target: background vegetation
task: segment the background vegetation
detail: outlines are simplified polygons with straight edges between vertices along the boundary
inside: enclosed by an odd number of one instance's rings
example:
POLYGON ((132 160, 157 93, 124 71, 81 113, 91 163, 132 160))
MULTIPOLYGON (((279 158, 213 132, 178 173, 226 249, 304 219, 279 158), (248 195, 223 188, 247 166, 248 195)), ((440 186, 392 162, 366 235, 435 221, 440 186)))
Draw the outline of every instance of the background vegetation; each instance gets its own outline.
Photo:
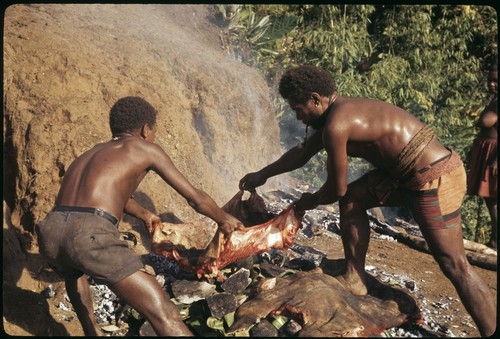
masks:
MULTIPOLYGON (((324 68, 332 74, 341 95, 380 99, 397 105, 411 112, 432 128, 442 142, 456 150, 465 162, 476 131, 474 125, 478 116, 488 101, 486 82, 486 66, 492 55, 497 53, 498 26, 495 8, 488 6, 454 5, 217 5, 215 9, 222 27, 221 38, 228 52, 243 62, 261 70, 268 82, 281 126, 283 147, 288 148, 303 138, 304 126, 296 122, 295 117, 285 102, 278 96, 277 86, 282 73, 289 67, 301 64, 313 64, 324 68)), ((482 200, 476 197, 466 197, 463 206, 464 236, 471 241, 487 242, 489 235, 489 216, 482 200)), ((298 178, 307 181, 314 187, 319 187, 325 178, 324 161, 325 154, 320 153, 303 168, 292 173, 298 178)), ((349 180, 353 180, 369 169, 370 165, 358 159, 351 159, 349 180)))

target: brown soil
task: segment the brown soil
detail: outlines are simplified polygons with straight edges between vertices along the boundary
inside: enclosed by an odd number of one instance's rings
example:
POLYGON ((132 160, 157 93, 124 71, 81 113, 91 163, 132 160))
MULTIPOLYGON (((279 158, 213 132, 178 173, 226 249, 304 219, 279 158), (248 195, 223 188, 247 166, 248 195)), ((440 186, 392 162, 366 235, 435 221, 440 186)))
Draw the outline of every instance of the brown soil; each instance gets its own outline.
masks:
MULTIPOLYGON (((86 81, 101 66, 103 78, 101 85, 106 83, 107 74, 100 60, 89 58, 77 44, 74 49, 58 43, 78 43, 78 29, 87 25, 94 26, 96 32, 110 30, 112 34, 101 34, 81 43, 104 49, 108 39, 120 39, 120 30, 112 31, 119 21, 135 26, 135 22, 125 15, 118 17, 117 22, 109 24, 92 21, 100 13, 93 5, 75 22, 69 25, 70 18, 59 15, 62 8, 57 6, 57 11, 48 10, 46 6, 36 17, 28 15, 28 11, 19 11, 17 20, 6 19, 6 33, 10 39, 15 36, 24 42, 17 47, 6 46, 4 41, 4 58, 8 59, 6 67, 23 62, 23 70, 32 67, 40 70, 37 76, 25 73, 12 76, 7 84, 4 76, 5 100, 4 106, 12 108, 32 114, 31 107, 37 107, 42 111, 50 109, 51 100, 65 100, 72 109, 66 110, 59 108, 57 118, 53 123, 63 129, 64 124, 96 119, 96 114, 91 118, 74 108, 86 101, 88 111, 106 112, 116 93, 125 93, 123 78, 112 80, 122 84, 111 89, 109 83, 100 89, 102 97, 100 101, 91 96, 94 84, 86 81), (67 68, 73 67, 81 54, 88 69, 78 69, 81 78, 71 82, 66 79, 62 85, 40 77, 43 74, 57 73, 62 64, 67 68), (31 87, 25 84, 30 82, 33 87, 52 87, 55 92, 66 93, 66 97, 50 98, 28 96, 31 87), (16 53, 25 48, 28 54, 30 44, 35 44, 41 39, 46 39, 47 50, 38 50, 31 59, 16 58, 16 53), (65 34, 56 41, 45 35, 38 35, 43 26, 62 26, 65 34), (63 51, 59 60, 48 60, 43 56, 48 54, 52 47, 63 51), (82 100, 71 106, 73 96, 82 100), (37 23, 42 23, 35 30, 27 28, 37 23)), ((58 307, 65 294, 64 283, 45 264, 40 257, 28 225, 23 224, 23 212, 17 212, 11 219, 11 212, 4 200, 3 237, 3 320, 4 332, 13 336, 79 336, 83 334, 76 316, 70 317, 58 307), (47 299, 41 293, 51 283, 56 291, 56 297, 47 299)), ((439 312, 450 316, 439 319, 439 323, 448 326, 456 336, 477 337, 479 333, 461 303, 452 285, 443 275, 431 256, 396 242, 372 239, 366 262, 389 273, 405 276, 416 282, 418 289, 415 295, 422 295, 430 303, 447 301, 449 308, 439 312)), ((170 141, 171 134, 165 133, 159 139, 170 146, 175 161, 186 175, 217 196, 221 205, 235 193, 235 181, 231 185, 221 186, 212 179, 222 175, 215 170, 207 175, 208 166, 190 167, 191 150, 207 146, 188 133, 182 141, 170 141)), ((106 137, 102 116, 86 130, 97 130, 97 136, 83 130, 73 131, 71 127, 61 132, 56 128, 50 130, 52 141, 49 145, 58 145, 50 151, 61 151, 61 156, 56 160, 67 165, 81 150, 106 137)), ((323 234, 310 238, 297 237, 298 244, 314 247, 326 253, 330 259, 343 258, 342 245, 338 238, 323 234)), ((56 168, 38 192, 39 198, 31 212, 36 218, 48 211, 58 186, 59 179, 56 168)), ((176 19, 171 21, 171 33, 181 37, 180 31, 197 23, 206 26, 209 22, 205 17, 195 16, 190 6, 184 11, 176 11, 176 19)), ((137 60, 124 56, 123 51, 118 51, 115 57, 116 69, 130 78, 139 78, 145 70, 131 67, 137 60)), ((141 242, 137 252, 141 254, 147 251, 150 241, 141 224, 133 218, 126 218, 120 226, 121 230, 133 230, 141 242)), ((215 26, 200 27, 196 30, 206 44, 215 50, 221 50, 215 26)), ((477 272, 486 281, 496 301, 497 291, 497 272, 477 268, 477 272)), ((49 152, 42 152, 39 147, 37 156, 27 153, 16 155, 30 158, 33 168, 45 168, 44 162, 53 155, 49 152)), ((191 124, 182 125, 171 119, 163 126, 174 135, 181 135, 192 128, 191 124)), ((193 215, 180 199, 172 197, 172 209, 182 218, 187 219, 193 215)), ((142 45, 130 46, 130 50, 141 48, 149 49, 151 60, 161 57, 148 40, 141 40, 142 45)), ((31 123, 31 133, 48 128, 46 118, 31 123)), ((250 145, 243 154, 256 153, 261 156, 272 151, 264 148, 255 149, 255 145, 250 145)), ((29 190, 18 193, 5 193, 5 187, 15 188, 13 184, 4 182, 4 199, 17 195, 30 194, 29 190)), ((143 190, 149 192, 159 183, 152 178, 143 190)), ((33 143, 43 148, 49 142, 44 139, 32 139, 33 143)), ((162 83, 153 71, 145 76, 155 83, 162 83)), ((230 142, 215 135, 211 141, 223 143, 229 147, 230 142)), ((237 178, 249 169, 240 166, 233 174, 237 178)), ((216 153, 219 158, 211 159, 212 163, 227 161, 222 153, 216 153)), ((156 193, 150 194, 154 201, 166 201, 156 193)), ((208 100, 213 93, 204 93, 198 100, 208 100)), ((151 85, 148 91, 153 92, 165 90, 151 85)), ((169 93, 168 95, 181 97, 187 93, 169 93)), ((163 100, 160 95, 152 100, 158 104, 163 100)), ((182 62, 182 55, 185 51, 181 50, 176 62, 182 62)), ((245 159, 231 158, 236 163, 241 164, 245 159)), ((189 81, 193 79, 178 77, 178 81, 189 81)), ((234 103, 227 111, 237 109, 234 103)), ((176 194, 168 191, 168 199, 176 194)), ((181 104, 189 107, 189 101, 181 104)), ((207 159, 199 159, 201 165, 207 159)), ((149 60, 143 60, 145 66, 149 60)), ((269 159, 262 159, 263 164, 269 159)))
MULTIPOLYGON (((439 324, 450 329, 455 336, 464 337, 479 337, 479 333, 476 328, 472 319, 463 306, 452 284, 441 272, 439 267, 431 255, 418 251, 398 242, 383 240, 372 238, 368 252, 366 265, 371 265, 391 275, 403 277, 415 282, 419 290, 411 294, 419 300, 422 296, 427 302, 426 308, 435 309, 429 304, 438 303, 448 303, 448 309, 439 309, 439 315, 432 318, 439 324)), ((324 235, 310 239, 302 238, 298 241, 301 245, 314 247, 327 253, 329 259, 343 258, 342 244, 339 238, 334 238, 324 235)), ((485 281, 495 299, 497 294, 497 272, 483 269, 476 267, 477 272, 485 281)))
MULTIPOLYGON (((24 253, 21 249, 19 241, 13 232, 5 231, 9 228, 4 221, 4 261, 9 259, 10 265, 18 268, 15 284, 4 284, 3 295, 4 331, 11 335, 35 336, 42 335, 68 335, 73 336, 84 335, 74 312, 72 317, 68 317, 68 311, 58 308, 59 303, 64 301, 65 291, 64 284, 41 260, 35 251, 24 253), (56 297, 47 299, 41 293, 50 283, 55 287, 56 297)), ((416 283, 417 291, 412 294, 418 300, 425 299, 427 303, 426 308, 433 310, 432 303, 449 305, 444 309, 439 308, 439 315, 433 316, 433 320, 445 328, 449 328, 456 337, 478 337, 479 333, 470 317, 459 300, 457 294, 449 280, 444 277, 436 263, 430 255, 410 248, 402 243, 378 239, 373 236, 368 253, 367 263, 389 274, 404 277, 416 283)), ((326 253, 329 260, 343 258, 342 244, 338 236, 325 232, 309 239, 298 234, 295 242, 301 245, 313 247, 326 253)), ((497 293, 497 272, 475 267, 478 273, 488 285, 495 300, 497 293)), ((148 243, 137 246, 137 254, 145 254, 148 243)), ((137 232, 146 240, 148 236, 144 230, 137 232)), ((125 229, 130 225, 124 222, 121 229, 125 229)), ((8 209, 4 215, 8 216, 8 209)))

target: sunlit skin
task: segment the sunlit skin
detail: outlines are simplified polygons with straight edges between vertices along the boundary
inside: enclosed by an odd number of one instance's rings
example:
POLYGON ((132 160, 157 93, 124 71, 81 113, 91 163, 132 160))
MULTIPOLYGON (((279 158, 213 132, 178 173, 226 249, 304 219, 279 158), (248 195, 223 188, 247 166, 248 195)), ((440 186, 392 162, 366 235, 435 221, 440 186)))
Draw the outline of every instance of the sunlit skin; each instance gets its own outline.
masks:
MULTIPOLYGON (((83 154, 72 163, 66 172, 58 195, 56 199, 56 205, 80 206, 101 208, 120 219, 124 212, 134 215, 134 211, 139 208, 134 200, 130 198, 137 188, 139 184, 150 170, 155 172, 167 183, 186 199, 189 204, 198 212, 209 217, 218 223, 221 231, 228 234, 237 227, 239 221, 219 208, 210 196, 195 187, 180 173, 164 150, 158 145, 154 143, 156 132, 156 125, 152 126, 145 125, 132 133, 122 135, 119 139, 99 144, 83 154)), ((160 219, 145 209, 140 209, 138 217, 149 220, 153 218, 156 223, 160 219)))
MULTIPOLYGON (((377 100, 339 96, 335 92, 327 96, 312 92, 306 101, 298 102, 289 97, 288 103, 295 112, 298 120, 308 124, 324 114, 328 114, 324 126, 308 138, 304 145, 298 145, 285 152, 279 159, 256 172, 246 174, 240 181, 240 188, 250 190, 262 185, 271 177, 300 168, 322 149, 326 150, 327 158, 326 162, 327 180, 316 193, 303 193, 301 197, 295 204, 298 210, 308 210, 324 204, 339 203, 341 235, 347 264, 346 271, 343 277, 353 294, 362 295, 367 294, 365 264, 370 236, 370 229, 367 209, 381 206, 380 202, 368 192, 368 186, 365 176, 347 185, 348 165, 348 157, 357 157, 365 159, 377 168, 388 171, 392 168, 397 157, 410 140, 424 124, 410 113, 396 106, 377 100)), ((446 229, 421 229, 435 259, 444 273, 454 285, 464 305, 475 321, 482 335, 491 335, 496 328, 496 307, 488 287, 468 262, 463 245, 462 231, 460 226, 446 229)), ((414 169, 420 169, 439 159, 449 155, 450 151, 434 138, 414 165, 414 169)), ((393 194, 383 206, 400 206, 403 200, 399 194, 393 194)))
POLYGON ((480 129, 478 136, 485 138, 493 138, 497 139, 498 135, 497 121, 498 119, 498 102, 497 93, 498 71, 490 71, 488 75, 487 84, 489 92, 492 96, 491 100, 485 109, 483 110, 477 123, 477 125, 480 129))
MULTIPOLYGON (((217 222, 221 231, 228 235, 236 228, 241 227, 241 223, 236 219, 222 210, 208 194, 194 187, 175 166, 170 158, 160 146, 154 143, 157 127, 144 124, 142 127, 128 133, 123 133, 112 140, 95 146, 80 156, 71 164, 66 172, 55 205, 90 207, 102 209, 121 219, 124 212, 143 220, 149 231, 161 222, 159 217, 141 206, 131 197, 146 174, 150 171, 156 172, 162 179, 184 197, 192 208, 217 222)), ((168 336, 187 336, 192 334, 182 320, 177 308, 169 299, 153 275, 138 271, 109 287, 120 299, 144 316, 151 324, 157 335, 168 336)), ((93 336, 102 334, 95 320, 87 276, 83 275, 79 279, 65 279, 67 292, 83 328, 85 335, 93 336)))
MULTIPOLYGON (((498 71, 491 71, 488 73, 487 84, 488 90, 492 97, 486 108, 482 111, 476 125, 479 129, 478 138, 489 139, 498 139, 498 98, 497 94, 498 78, 498 71)), ((483 197, 489 212, 491 220, 491 231, 492 229, 491 239, 487 245, 493 248, 497 249, 497 229, 498 225, 497 212, 497 199, 494 197, 483 197)), ((498 176, 497 158, 495 158, 493 162, 489 165, 493 174, 498 176)))

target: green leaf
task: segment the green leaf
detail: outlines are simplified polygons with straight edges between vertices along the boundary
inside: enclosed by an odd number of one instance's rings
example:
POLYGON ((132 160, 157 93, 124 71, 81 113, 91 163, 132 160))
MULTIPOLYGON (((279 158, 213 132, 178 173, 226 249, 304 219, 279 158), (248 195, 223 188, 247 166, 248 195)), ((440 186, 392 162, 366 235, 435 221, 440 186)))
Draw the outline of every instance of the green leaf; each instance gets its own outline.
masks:
POLYGON ((220 331, 223 333, 225 333, 224 325, 224 321, 221 319, 211 316, 210 318, 209 316, 206 322, 206 323, 209 328, 220 331))
POLYGON ((235 313, 233 310, 233 312, 225 314, 223 317, 228 327, 230 327, 234 322, 235 313))
POLYGON ((288 320, 288 318, 280 315, 281 316, 271 316, 273 319, 271 323, 272 323, 275 328, 279 330, 288 320))

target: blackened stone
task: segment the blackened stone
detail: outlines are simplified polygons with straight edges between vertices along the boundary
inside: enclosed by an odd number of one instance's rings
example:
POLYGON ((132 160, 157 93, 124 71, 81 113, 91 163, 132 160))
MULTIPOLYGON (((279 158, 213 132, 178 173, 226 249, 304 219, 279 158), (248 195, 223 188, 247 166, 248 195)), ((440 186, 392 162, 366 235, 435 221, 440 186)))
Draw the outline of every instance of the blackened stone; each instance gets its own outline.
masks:
POLYGON ((208 297, 206 299, 208 306, 212 315, 213 316, 220 319, 225 315, 234 311, 239 307, 237 299, 235 295, 223 292, 223 293, 216 294, 208 297))
POLYGON ((176 300, 182 303, 186 304, 190 304, 194 302, 199 300, 206 299, 207 297, 216 293, 216 286, 212 284, 206 282, 183 280, 176 280, 171 285, 172 293, 176 300))
POLYGON ((288 269, 281 267, 277 266, 266 261, 263 261, 259 266, 261 271, 264 276, 269 277, 275 277, 286 271, 288 269))
POLYGON ((55 296, 56 294, 56 293, 52 284, 51 283, 48 287, 41 292, 43 296, 47 298, 51 298, 55 296))
POLYGON ((232 275, 225 281, 220 285, 225 292, 233 294, 237 294, 241 293, 248 287, 252 280, 250 278, 250 270, 243 268, 238 271, 232 275))
POLYGON ((263 318, 260 322, 250 329, 250 333, 251 337, 278 337, 278 331, 274 325, 267 320, 263 318))
POLYGON ((416 289, 416 283, 413 281, 406 281, 405 284, 406 288, 407 288, 411 291, 415 291, 416 289))
POLYGON ((292 244, 288 251, 288 257, 293 259, 296 258, 301 258, 301 259, 313 262, 316 267, 318 267, 323 259, 326 255, 325 253, 316 249, 312 247, 304 246, 297 244, 292 244))
POLYGON ((298 323, 292 319, 290 319, 280 330, 281 333, 282 331, 284 335, 289 336, 293 336, 297 334, 302 328, 302 326, 298 323))
POLYGON ((308 271, 313 269, 316 268, 315 262, 301 258, 296 258, 286 262, 285 265, 287 267, 296 270, 308 271))
POLYGON ((254 264, 254 256, 249 256, 247 257, 234 262, 229 265, 228 264, 228 268, 231 268, 236 271, 237 270, 243 268, 245 268, 251 271, 254 264))

